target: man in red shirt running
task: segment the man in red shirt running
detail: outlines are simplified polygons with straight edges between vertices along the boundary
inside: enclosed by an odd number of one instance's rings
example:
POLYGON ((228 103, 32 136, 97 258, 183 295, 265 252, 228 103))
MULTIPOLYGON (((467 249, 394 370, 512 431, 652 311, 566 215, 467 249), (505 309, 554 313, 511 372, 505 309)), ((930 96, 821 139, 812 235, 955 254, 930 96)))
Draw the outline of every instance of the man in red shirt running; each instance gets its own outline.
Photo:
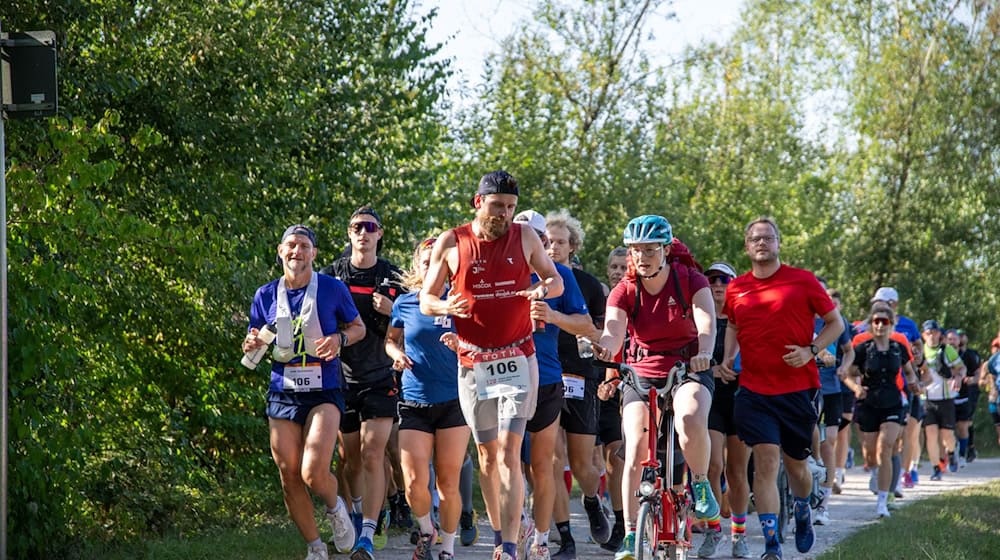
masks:
POLYGON ((814 541, 809 500, 813 480, 805 460, 811 455, 812 431, 818 420, 818 391, 820 384, 815 358, 819 351, 834 342, 844 327, 836 307, 812 272, 782 264, 779 259, 780 235, 777 224, 770 218, 760 218, 749 223, 745 229, 745 247, 751 261, 751 271, 733 280, 727 289, 724 312, 729 318, 726 334, 723 370, 729 377, 737 373, 733 370, 736 353, 741 351, 740 391, 735 395, 734 418, 739 438, 752 447, 755 469, 753 488, 758 515, 765 537, 764 560, 781 560, 781 548, 777 536, 778 499, 776 485, 779 462, 783 458, 795 500, 795 543, 799 552, 808 552, 814 541), (814 316, 821 316, 825 325, 814 338, 814 316))
POLYGON ((530 301, 559 296, 563 290, 562 280, 536 233, 530 226, 512 223, 519 194, 516 179, 504 171, 495 171, 483 176, 472 202, 477 214, 473 221, 443 233, 434 246, 429 267, 420 296, 421 313, 434 316, 451 316, 458 339, 460 404, 478 446, 481 472, 480 480, 489 518, 494 531, 494 560, 515 560, 524 494, 520 452, 527 420, 533 416, 537 402, 538 368, 532 336, 530 301), (452 286, 446 301, 436 297, 450 278, 452 286), (533 269, 541 280, 532 286, 530 278, 533 269))

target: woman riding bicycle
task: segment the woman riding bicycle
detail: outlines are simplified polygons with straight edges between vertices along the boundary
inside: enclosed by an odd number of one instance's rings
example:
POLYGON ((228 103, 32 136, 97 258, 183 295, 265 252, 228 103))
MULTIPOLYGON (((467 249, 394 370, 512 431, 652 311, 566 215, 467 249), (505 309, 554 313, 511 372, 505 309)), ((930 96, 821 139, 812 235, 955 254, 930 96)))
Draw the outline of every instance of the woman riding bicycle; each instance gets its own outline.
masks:
MULTIPOLYGON (((670 370, 677 360, 689 362, 689 373, 681 379, 673 398, 674 415, 680 447, 694 478, 695 515, 700 519, 715 520, 719 519, 719 506, 713 495, 707 476, 710 456, 710 442, 707 423, 715 383, 710 368, 715 336, 715 308, 708 282, 684 245, 673 237, 670 223, 662 216, 644 215, 630 221, 624 232, 624 242, 630 254, 626 276, 610 293, 607 304, 605 328, 599 343, 594 346, 595 355, 607 362, 618 354, 628 333, 631 343, 625 359, 636 371, 641 393, 627 385, 623 388, 623 426, 626 454, 622 488, 626 534, 615 560, 631 559, 634 551, 638 503, 636 493, 641 477, 641 464, 648 446, 646 428, 648 421, 647 394, 650 386, 664 387, 670 370)), ((617 383, 617 379, 609 375, 609 381, 617 383)))

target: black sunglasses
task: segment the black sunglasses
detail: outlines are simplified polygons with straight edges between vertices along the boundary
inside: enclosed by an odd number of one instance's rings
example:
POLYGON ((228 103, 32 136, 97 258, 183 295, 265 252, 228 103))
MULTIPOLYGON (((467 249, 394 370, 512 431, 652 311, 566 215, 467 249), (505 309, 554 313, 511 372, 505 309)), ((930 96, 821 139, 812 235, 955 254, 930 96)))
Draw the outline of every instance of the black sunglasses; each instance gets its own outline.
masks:
POLYGON ((369 233, 373 233, 379 230, 379 226, 377 223, 368 221, 363 221, 359 222, 356 222, 350 225, 350 230, 356 234, 365 231, 369 233))
POLYGON ((708 279, 710 284, 720 283, 724 285, 728 285, 732 279, 726 275, 718 275, 716 276, 712 276, 708 279))

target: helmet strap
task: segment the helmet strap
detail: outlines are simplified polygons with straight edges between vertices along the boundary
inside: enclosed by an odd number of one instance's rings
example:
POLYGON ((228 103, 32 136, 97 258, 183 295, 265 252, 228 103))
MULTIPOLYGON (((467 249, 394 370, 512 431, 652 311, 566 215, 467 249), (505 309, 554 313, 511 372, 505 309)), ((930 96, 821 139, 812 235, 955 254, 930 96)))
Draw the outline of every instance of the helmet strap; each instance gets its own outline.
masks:
POLYGON ((659 268, 653 273, 649 275, 639 275, 641 278, 646 279, 651 279, 655 277, 661 272, 665 265, 661 264, 659 268))

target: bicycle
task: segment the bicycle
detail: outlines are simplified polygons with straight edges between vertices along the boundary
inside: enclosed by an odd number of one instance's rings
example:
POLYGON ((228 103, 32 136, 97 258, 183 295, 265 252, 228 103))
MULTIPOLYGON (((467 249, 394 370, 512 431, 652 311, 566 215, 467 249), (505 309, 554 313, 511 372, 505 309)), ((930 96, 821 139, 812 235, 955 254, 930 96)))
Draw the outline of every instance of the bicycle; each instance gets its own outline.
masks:
MULTIPOLYGON (((679 360, 670 371, 665 385, 661 388, 650 386, 648 390, 649 401, 648 438, 647 458, 641 463, 642 473, 638 491, 639 503, 638 522, 634 555, 637 560, 686 560, 692 547, 689 517, 693 510, 693 502, 685 484, 678 490, 674 489, 673 480, 675 435, 671 401, 665 398, 675 387, 675 382, 686 374, 688 366, 679 360), (658 446, 660 437, 664 437, 665 458, 661 464, 658 446), (667 467, 670 467, 670 482, 666 479, 667 467), (662 409, 660 403, 661 398, 664 403, 662 409)), ((617 370, 621 375, 621 380, 641 394, 642 390, 634 372, 629 365, 594 361, 596 366, 617 370)))

